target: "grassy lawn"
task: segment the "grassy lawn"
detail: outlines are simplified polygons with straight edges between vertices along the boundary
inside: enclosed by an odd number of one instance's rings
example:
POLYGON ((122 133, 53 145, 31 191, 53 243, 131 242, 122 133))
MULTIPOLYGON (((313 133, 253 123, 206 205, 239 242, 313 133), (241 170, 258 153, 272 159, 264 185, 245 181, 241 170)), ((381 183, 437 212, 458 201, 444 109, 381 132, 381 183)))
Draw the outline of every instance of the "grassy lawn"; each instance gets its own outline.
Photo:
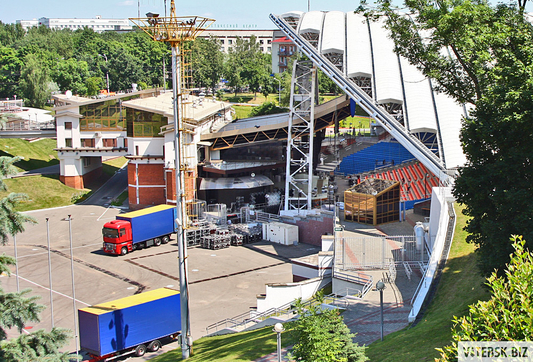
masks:
POLYGON ((237 93, 237 96, 233 93, 225 93, 221 99, 226 102, 237 103, 262 104, 268 101, 269 102, 278 103, 279 96, 278 93, 269 94, 267 97, 264 96, 260 93, 255 94, 253 93, 237 93))
POLYGON ((341 121, 340 122, 339 126, 342 128, 351 128, 349 129, 355 128, 356 130, 361 129, 369 129, 370 127, 371 118, 368 117, 358 116, 357 115, 353 117, 349 117, 341 121))
POLYGON ((237 105, 233 106, 233 110, 234 109, 236 113, 235 114, 234 119, 244 119, 250 117, 250 112, 252 111, 253 107, 251 106, 238 106, 237 105))
MULTIPOLYGON (((251 361, 276 351, 276 335, 272 330, 272 326, 253 331, 227 335, 223 336, 207 337, 202 338, 194 342, 193 351, 192 356, 187 360, 192 362, 209 361, 225 362, 238 361, 251 361)), ((152 359, 153 362, 172 362, 177 360, 181 360, 181 348, 168 352, 152 359)), ((294 344, 289 333, 282 334, 282 347, 294 344)))
MULTIPOLYGON (((11 192, 27 194, 31 200, 20 203, 17 207, 17 211, 25 211, 64 206, 73 204, 83 196, 87 197, 90 193, 95 191, 105 183, 126 161, 125 157, 120 157, 104 162, 103 167, 103 176, 82 190, 71 188, 60 182, 58 175, 33 176, 8 179, 4 180, 8 188, 8 192, 0 192, 0 198, 4 197, 11 192)), ((123 201, 127 198, 127 191, 118 197, 123 201)), ((25 153, 21 154, 26 158, 25 153)))
POLYGON ((74 199, 81 193, 89 192, 88 189, 82 190, 78 190, 67 186, 60 182, 58 175, 48 175, 44 176, 34 176, 17 178, 4 180, 8 188, 8 192, 0 192, 0 198, 4 197, 11 192, 28 194, 30 201, 22 202, 16 207, 17 211, 25 211, 41 209, 68 205, 72 204, 74 199))
POLYGON ((7 156, 11 157, 16 156, 21 156, 25 158, 21 161, 16 163, 15 166, 21 171, 25 171, 54 165, 59 163, 57 156, 57 152, 53 150, 56 146, 56 139, 41 139, 31 143, 22 139, 16 139, 6 138, 0 140, 0 156, 7 156))
POLYGON ((489 292, 482 286, 486 280, 480 276, 476 266, 476 256, 474 252, 475 246, 465 243, 466 235, 462 229, 467 219, 461 212, 461 208, 456 206, 457 222, 453 242, 448 261, 440 281, 436 295, 424 316, 422 321, 415 326, 386 336, 383 342, 379 341, 371 344, 367 350, 367 355, 371 361, 432 361, 440 354, 434 349, 449 344, 451 338, 452 316, 464 315, 468 310, 468 305, 472 304, 481 299, 485 300, 490 297, 489 292))

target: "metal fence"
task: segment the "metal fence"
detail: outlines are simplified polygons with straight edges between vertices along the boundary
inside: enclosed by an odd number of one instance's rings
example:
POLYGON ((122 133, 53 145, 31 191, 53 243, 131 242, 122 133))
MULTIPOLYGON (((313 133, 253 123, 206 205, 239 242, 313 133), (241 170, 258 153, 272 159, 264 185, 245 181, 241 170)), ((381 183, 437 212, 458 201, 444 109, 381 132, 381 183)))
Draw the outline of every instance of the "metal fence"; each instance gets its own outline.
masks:
POLYGON ((417 249, 415 236, 387 236, 379 237, 366 236, 364 237, 341 237, 337 238, 335 250, 335 267, 342 270, 388 269, 391 264, 402 264, 406 263, 421 264, 427 263, 429 257, 426 251, 417 249))

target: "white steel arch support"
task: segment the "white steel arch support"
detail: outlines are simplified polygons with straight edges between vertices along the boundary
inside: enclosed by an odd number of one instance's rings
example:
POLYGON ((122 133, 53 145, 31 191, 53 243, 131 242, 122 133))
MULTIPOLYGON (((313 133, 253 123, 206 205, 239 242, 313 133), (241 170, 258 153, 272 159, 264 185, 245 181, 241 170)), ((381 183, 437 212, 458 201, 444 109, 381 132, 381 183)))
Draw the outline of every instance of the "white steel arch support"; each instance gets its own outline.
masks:
POLYGON ((290 109, 286 155, 285 205, 284 210, 304 209, 311 210, 312 206, 313 172, 313 147, 314 125, 314 113, 316 85, 316 68, 311 61, 298 61, 294 63, 291 87, 290 109))
POLYGON ((438 177, 444 185, 449 185, 453 184, 453 180, 442 161, 418 139, 407 131, 403 126, 382 107, 375 102, 371 97, 351 80, 347 79, 330 61, 321 56, 313 46, 305 39, 301 37, 282 19, 275 15, 271 14, 270 18, 287 37, 332 80, 370 116, 376 120, 388 133, 396 139, 427 168, 438 177))

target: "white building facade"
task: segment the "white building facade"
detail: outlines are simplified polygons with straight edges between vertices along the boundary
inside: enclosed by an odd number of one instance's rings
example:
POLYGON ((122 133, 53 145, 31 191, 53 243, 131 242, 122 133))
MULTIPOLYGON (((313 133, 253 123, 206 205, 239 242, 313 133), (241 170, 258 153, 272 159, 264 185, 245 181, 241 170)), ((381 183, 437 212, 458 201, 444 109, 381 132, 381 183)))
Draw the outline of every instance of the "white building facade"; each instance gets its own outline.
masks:
POLYGON ((245 40, 248 40, 255 35, 256 41, 259 45, 260 49, 263 53, 271 53, 272 48, 271 44, 273 39, 274 30, 263 30, 229 29, 207 29, 198 37, 208 39, 211 37, 217 38, 221 44, 221 51, 228 53, 230 48, 236 43, 237 38, 241 38, 245 40))
POLYGON ((101 33, 107 31, 128 31, 132 30, 132 26, 127 18, 125 19, 105 19, 100 16, 96 16, 95 18, 49 18, 43 17, 38 20, 17 20, 26 31, 33 26, 39 26, 43 25, 51 29, 60 30, 65 29, 69 29, 73 31, 87 27, 98 33, 101 33))

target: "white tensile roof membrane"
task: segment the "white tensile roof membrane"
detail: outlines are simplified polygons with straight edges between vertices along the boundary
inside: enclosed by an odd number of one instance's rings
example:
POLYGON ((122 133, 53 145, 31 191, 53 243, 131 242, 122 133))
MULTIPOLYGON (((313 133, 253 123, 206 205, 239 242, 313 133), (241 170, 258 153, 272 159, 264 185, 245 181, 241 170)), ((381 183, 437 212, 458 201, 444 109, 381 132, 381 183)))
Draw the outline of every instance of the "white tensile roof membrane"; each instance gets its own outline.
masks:
POLYGON ((325 14, 323 29, 323 33, 321 45, 321 53, 326 54, 331 53, 344 54, 346 46, 345 39, 346 41, 345 33, 346 29, 345 18, 345 13, 338 11, 332 11, 325 14))
POLYGON ((318 11, 313 11, 303 14, 303 18, 301 18, 299 32, 300 35, 310 33, 320 34, 322 32, 323 24, 324 12, 318 11))
POLYGON ((368 22, 363 15, 350 12, 345 14, 337 11, 328 12, 314 11, 303 13, 295 11, 283 14, 282 18, 299 16, 298 34, 303 38, 318 40, 313 46, 317 47, 322 56, 334 53, 344 55, 343 72, 347 78, 364 77, 372 79, 373 91, 372 96, 378 104, 394 103, 402 105, 403 109, 405 126, 411 133, 424 132, 436 132, 442 142, 441 152, 448 169, 463 165, 466 160, 459 141, 459 133, 465 108, 446 95, 435 92, 432 88, 428 79, 405 59, 394 53, 394 44, 382 20, 368 22))
POLYGON ((305 12, 299 11, 290 11, 292 12, 287 12, 282 14, 281 17, 285 19, 286 18, 301 18, 304 13, 305 12))
POLYGON ((383 30, 383 20, 376 22, 370 22, 370 28, 372 44, 375 84, 375 98, 379 104, 390 103, 403 103, 402 85, 397 55, 393 51, 394 47, 394 43, 383 30))
POLYGON ((346 31, 347 43, 348 45, 346 51, 347 52, 346 69, 345 73, 348 78, 359 77, 371 77, 372 73, 372 66, 370 42, 370 38, 368 35, 368 25, 364 17, 351 11, 350 13, 347 13, 346 25, 347 29, 346 31))

